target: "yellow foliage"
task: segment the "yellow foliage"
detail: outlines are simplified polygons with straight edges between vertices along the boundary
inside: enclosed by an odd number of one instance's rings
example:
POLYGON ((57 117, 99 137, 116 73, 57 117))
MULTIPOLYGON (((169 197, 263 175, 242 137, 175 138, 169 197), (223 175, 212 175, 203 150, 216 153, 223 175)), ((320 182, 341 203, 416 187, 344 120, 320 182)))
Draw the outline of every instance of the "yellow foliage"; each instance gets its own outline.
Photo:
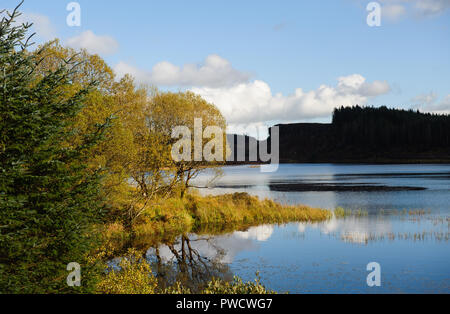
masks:
MULTIPOLYGON (((118 270, 112 270, 103 276, 97 286, 97 292, 103 294, 191 294, 190 290, 182 285, 179 281, 175 282, 172 286, 162 289, 158 286, 158 281, 152 273, 151 267, 138 251, 131 249, 127 252, 127 256, 122 258, 118 270)), ((249 282, 245 283, 238 277, 234 277, 233 281, 229 282, 222 279, 214 279, 207 284, 205 289, 201 291, 201 294, 274 294, 274 292, 266 289, 261 283, 258 273, 254 282, 249 282)))
POLYGON ((139 256, 138 252, 134 250, 130 250, 127 257, 122 259, 119 266, 121 270, 112 270, 106 275, 103 278, 99 283, 97 287, 99 293, 106 294, 156 294, 157 280, 153 275, 149 264, 139 256))
POLYGON ((213 279, 202 292, 204 294, 221 294, 225 295, 238 294, 275 294, 275 292, 267 289, 260 281, 259 275, 257 273, 257 277, 254 282, 250 282, 244 283, 241 278, 235 276, 232 282, 228 282, 220 279, 213 279))

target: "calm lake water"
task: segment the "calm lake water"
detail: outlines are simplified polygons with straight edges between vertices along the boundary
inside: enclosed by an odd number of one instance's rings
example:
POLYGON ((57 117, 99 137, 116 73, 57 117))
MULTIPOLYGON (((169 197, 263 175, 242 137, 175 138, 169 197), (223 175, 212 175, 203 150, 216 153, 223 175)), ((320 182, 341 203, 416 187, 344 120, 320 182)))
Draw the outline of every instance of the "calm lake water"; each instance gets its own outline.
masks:
POLYGON ((244 192, 290 204, 303 204, 330 209, 338 207, 365 211, 368 215, 348 217, 315 224, 295 223, 284 225, 264 225, 220 236, 188 235, 172 245, 163 245, 148 250, 147 257, 154 262, 158 260, 160 267, 178 267, 182 264, 189 269, 191 281, 218 274, 228 278, 235 274, 247 281, 255 279, 255 273, 259 272, 262 282, 269 288, 279 292, 302 293, 430 293, 437 292, 450 293, 450 253, 449 238, 450 216, 450 165, 343 165, 321 164, 285 164, 276 173, 261 173, 259 169, 247 166, 225 167, 223 176, 211 183, 212 174, 205 174, 195 180, 195 186, 203 187, 198 190, 204 194, 216 194, 244 192), (368 287, 366 280, 369 273, 366 269, 369 262, 378 262, 381 267, 381 287, 368 287), (185 255, 193 258, 189 261, 177 259, 174 253, 188 250, 185 255))

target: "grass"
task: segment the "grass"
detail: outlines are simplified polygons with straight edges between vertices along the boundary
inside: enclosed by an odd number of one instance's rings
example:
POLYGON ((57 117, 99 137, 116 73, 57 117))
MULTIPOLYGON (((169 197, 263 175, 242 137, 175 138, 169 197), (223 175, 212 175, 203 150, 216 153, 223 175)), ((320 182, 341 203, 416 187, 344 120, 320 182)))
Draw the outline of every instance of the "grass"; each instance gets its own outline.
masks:
POLYGON ((132 246, 141 249, 161 243, 173 243, 180 235, 191 233, 214 235, 229 233, 235 231, 245 231, 250 227, 265 224, 280 224, 292 222, 319 222, 331 219, 333 215, 331 211, 300 205, 283 205, 268 199, 261 200, 246 193, 239 193, 216 196, 201 196, 191 192, 183 198, 172 198, 159 202, 155 202, 152 206, 148 206, 134 226, 134 237, 130 236, 129 232, 118 222, 107 225, 103 232, 106 242, 116 248, 107 254, 113 256, 118 252, 123 252, 123 249, 130 246, 130 241, 132 237, 132 246))
POLYGON ((345 209, 341 207, 337 207, 334 211, 334 214, 336 218, 343 218, 351 216, 361 217, 368 216, 368 212, 367 210, 357 209, 358 210, 345 209))
MULTIPOLYGON (((283 205, 270 200, 261 200, 246 193, 237 193, 217 196, 200 196, 196 194, 189 194, 184 199, 176 198, 167 200, 162 204, 148 207, 135 227, 136 236, 161 238, 165 235, 178 234, 189 232, 198 232, 206 230, 236 230, 266 223, 278 224, 290 222, 316 222, 330 219, 332 215, 331 211, 300 205, 283 205)), ((108 231, 112 234, 119 228, 112 224, 108 231)))

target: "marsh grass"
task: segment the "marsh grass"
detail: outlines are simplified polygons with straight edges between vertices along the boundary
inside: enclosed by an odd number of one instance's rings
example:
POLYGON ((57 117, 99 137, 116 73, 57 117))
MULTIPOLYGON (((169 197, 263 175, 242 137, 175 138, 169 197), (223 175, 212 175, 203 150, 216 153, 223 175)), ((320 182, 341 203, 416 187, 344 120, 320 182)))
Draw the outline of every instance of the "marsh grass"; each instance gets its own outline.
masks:
POLYGON ((329 219, 333 216, 330 211, 301 205, 283 205, 271 200, 261 200, 246 193, 236 193, 217 196, 201 196, 197 194, 189 194, 184 199, 176 198, 167 200, 161 205, 150 207, 145 211, 135 229, 137 236, 160 237, 169 234, 180 234, 188 232, 211 230, 214 234, 229 231, 244 229, 252 226, 269 223, 276 224, 291 222, 317 222, 329 219))
POLYGON ((334 211, 334 214, 336 218, 343 218, 353 216, 359 217, 363 217, 368 216, 368 212, 367 210, 357 209, 358 210, 345 209, 341 207, 337 207, 334 211))

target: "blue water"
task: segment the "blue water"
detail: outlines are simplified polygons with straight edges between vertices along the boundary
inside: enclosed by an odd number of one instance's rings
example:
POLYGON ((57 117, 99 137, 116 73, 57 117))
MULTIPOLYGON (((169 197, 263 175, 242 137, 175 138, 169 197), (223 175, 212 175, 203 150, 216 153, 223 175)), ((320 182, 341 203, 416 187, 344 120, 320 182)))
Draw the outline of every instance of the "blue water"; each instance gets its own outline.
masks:
POLYGON ((211 183, 209 181, 213 176, 208 173, 203 174, 194 181, 195 186, 217 185, 221 188, 199 189, 204 194, 219 194, 237 192, 246 192, 264 198, 270 198, 284 203, 301 204, 330 209, 341 207, 353 209, 364 209, 372 212, 376 212, 382 209, 388 210, 397 209, 424 209, 446 213, 450 212, 450 165, 346 165, 324 164, 282 164, 275 173, 261 173, 259 169, 247 166, 225 167, 223 171, 223 176, 211 183), (270 190, 270 183, 313 183, 354 184, 421 187, 428 188, 423 191, 355 192, 279 192, 270 190))
MULTIPOLYGON (((284 225, 264 225, 220 236, 189 235, 193 249, 207 260, 220 262, 227 266, 230 272, 248 281, 255 279, 255 273, 259 272, 264 285, 279 292, 308 293, 450 293, 450 249, 449 242, 450 210, 450 165, 281 165, 277 172, 269 174, 260 173, 258 168, 243 166, 225 168, 223 176, 210 185, 210 174, 205 174, 196 179, 195 183, 198 187, 209 185, 209 189, 198 189, 204 194, 243 192, 292 204, 298 203, 331 209, 341 206, 345 208, 362 209, 368 212, 367 216, 352 216, 316 224, 304 223, 295 223, 284 225), (269 189, 272 182, 288 184, 301 182, 311 183, 356 184, 360 183, 372 185, 424 187, 424 191, 338 192, 279 192, 269 189), (366 278, 370 272, 366 268, 369 262, 377 262, 381 267, 381 287, 368 287, 366 278)), ((166 246, 162 245, 159 250, 165 261, 173 260, 173 255, 166 246)))

